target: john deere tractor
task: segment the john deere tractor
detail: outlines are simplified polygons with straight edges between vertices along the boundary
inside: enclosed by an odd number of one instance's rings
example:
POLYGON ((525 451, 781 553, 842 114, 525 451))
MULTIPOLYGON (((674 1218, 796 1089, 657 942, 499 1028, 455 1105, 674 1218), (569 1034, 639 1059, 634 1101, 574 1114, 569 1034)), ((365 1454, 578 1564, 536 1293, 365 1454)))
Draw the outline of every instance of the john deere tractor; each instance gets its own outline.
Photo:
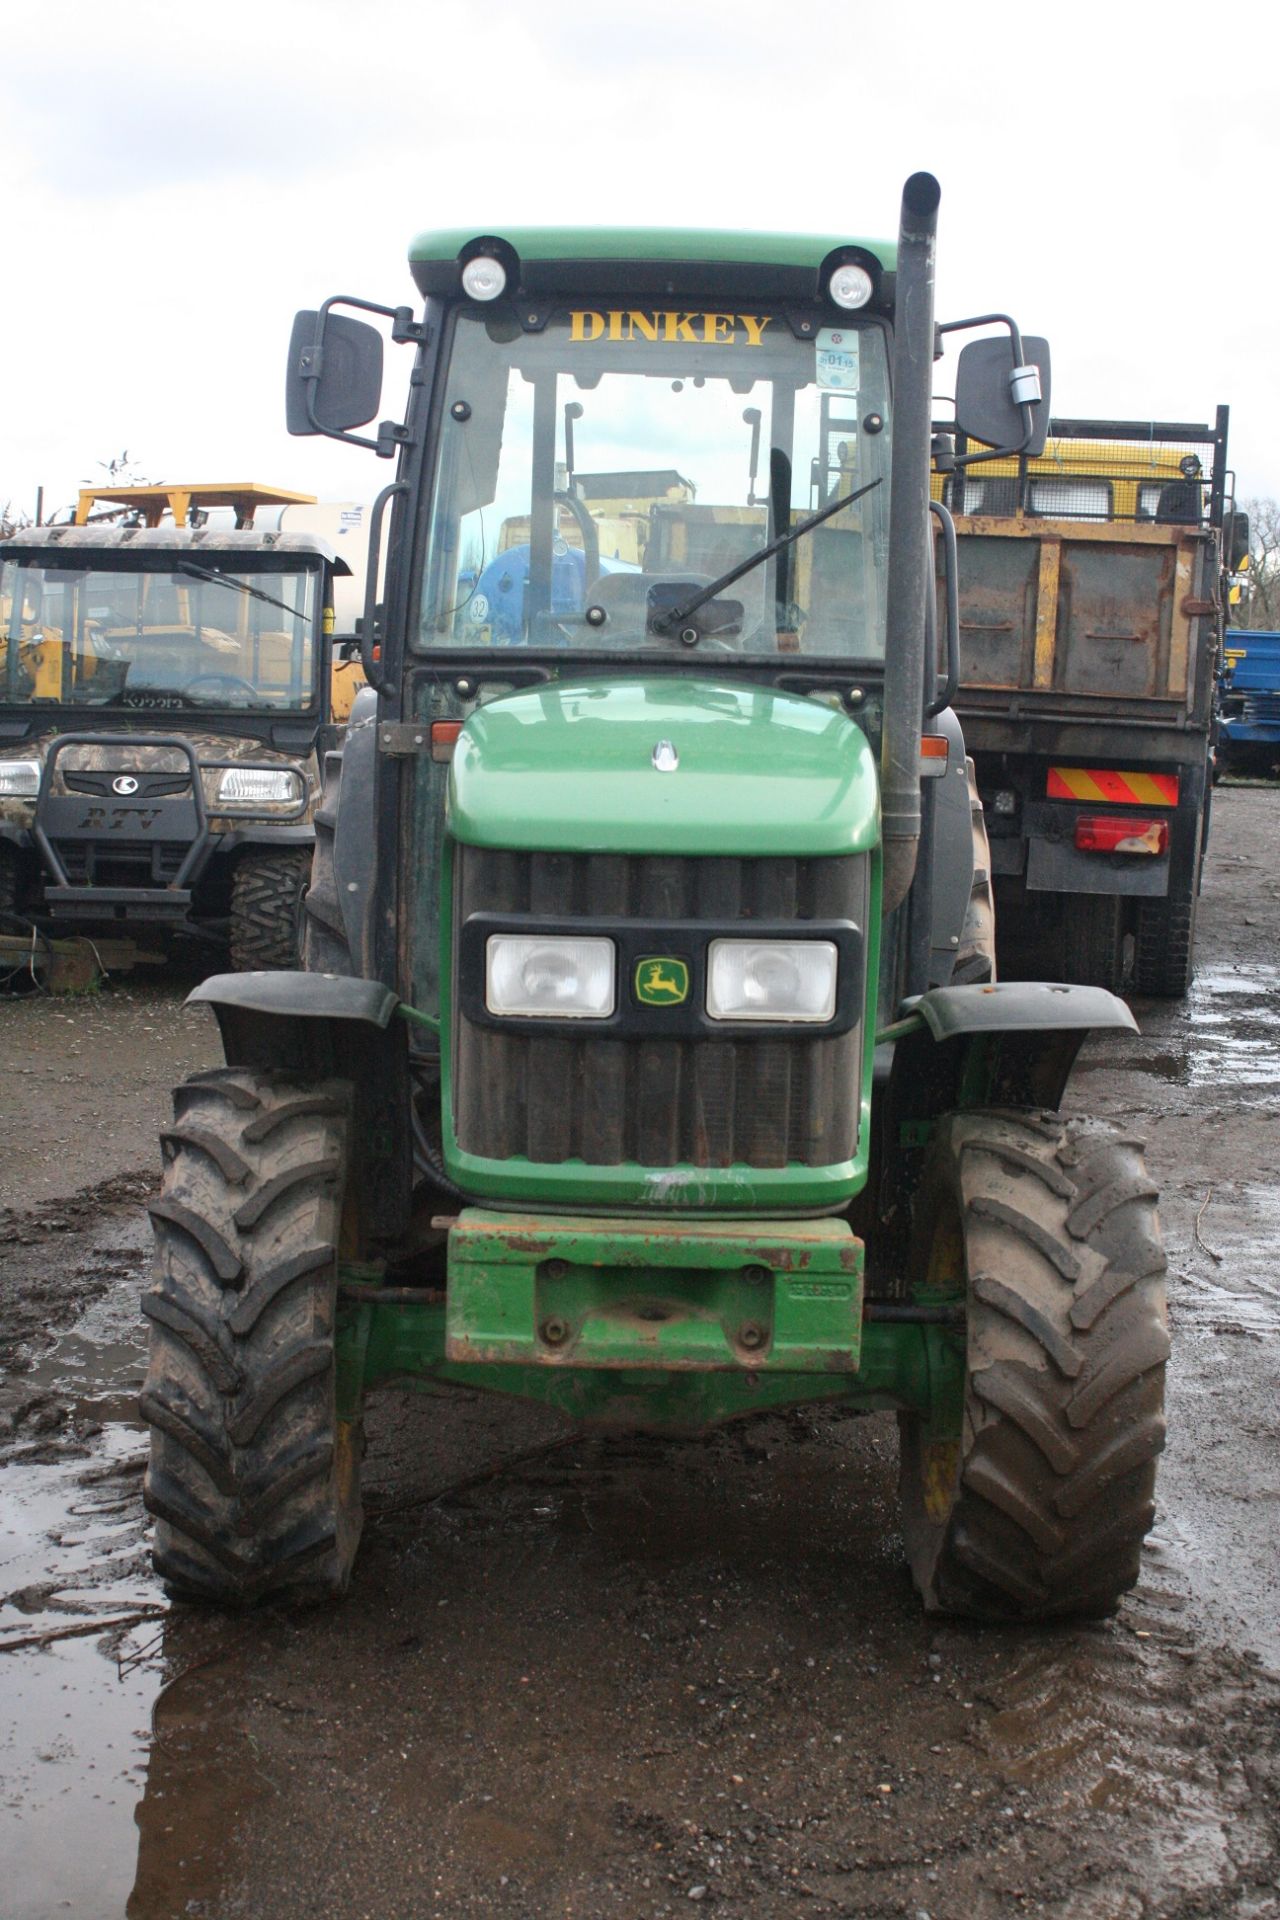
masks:
MULTIPOLYGON (((577 1423, 688 1433, 767 1409, 821 1402, 898 1412, 905 1549, 926 1607, 996 1620, 1107 1613, 1134 1580, 1151 1509, 1168 1345, 1155 1197, 1135 1141, 1057 1111, 1074 1056, 1090 1029, 1132 1027, 1128 1009, 1101 988, 995 982, 982 822, 951 700, 958 649, 953 542, 930 490, 936 180, 907 181, 898 242, 710 232, 427 232, 410 251, 424 311, 334 300, 297 318, 287 381, 290 429, 344 438, 399 462, 374 511, 362 645, 369 684, 327 769, 306 915, 305 970, 215 977, 193 995, 216 1010, 228 1064, 180 1086, 165 1149, 145 1407, 158 1569, 174 1594, 226 1605, 340 1594, 358 1549, 363 1400, 390 1375, 540 1400, 577 1423), (628 474, 679 478, 649 497, 630 561, 608 551, 591 500, 625 501, 628 474), (406 422, 377 425, 385 333, 415 357, 406 422), (476 599, 513 523, 528 530, 497 621, 476 599)), ((1038 449, 1047 419, 1047 349, 987 315, 954 374, 958 431, 993 455, 1038 449)))

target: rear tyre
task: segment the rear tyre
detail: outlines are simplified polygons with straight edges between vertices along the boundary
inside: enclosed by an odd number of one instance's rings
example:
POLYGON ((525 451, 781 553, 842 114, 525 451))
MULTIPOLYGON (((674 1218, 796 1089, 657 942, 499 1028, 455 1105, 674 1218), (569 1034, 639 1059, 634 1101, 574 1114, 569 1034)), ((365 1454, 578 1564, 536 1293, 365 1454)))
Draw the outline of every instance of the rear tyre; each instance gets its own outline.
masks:
POLYGON ((288 1074, 225 1069, 196 1076, 175 1092, 175 1125, 161 1137, 165 1161, 161 1198, 151 1207, 157 1252, 157 1280, 142 1302, 151 1326, 149 1365, 139 1408, 152 1433, 144 1499, 156 1522, 153 1562, 171 1593, 180 1598, 239 1608, 270 1598, 305 1602, 339 1595, 347 1586, 360 1532, 359 1466, 362 1437, 358 1415, 340 1418, 336 1400, 335 1329, 338 1239, 346 1183, 351 1089, 345 1081, 306 1081, 288 1074))
POLYGON ((1099 986, 1118 993, 1124 982, 1124 945, 1126 900, 1120 895, 1068 895, 1062 897, 1063 925, 1063 979, 1069 983, 1099 986))
POLYGON ((307 885, 311 866, 311 850, 292 848, 284 850, 254 850, 240 857, 232 879, 230 942, 232 962, 236 970, 287 970, 300 965, 300 932, 302 901, 307 885))
POLYGON ((1189 991, 1194 972, 1194 941, 1198 898, 1193 894, 1174 901, 1169 897, 1145 899, 1139 901, 1135 948, 1135 987, 1139 993, 1160 997, 1181 998, 1189 991))
POLYGON ((1109 1614, 1138 1577, 1141 1545, 1152 1521, 1156 1458, 1164 1445, 1163 1384, 1168 1347, 1163 1278, 1165 1267, 1151 1187, 1138 1144, 1107 1128, 1029 1111, 986 1111, 949 1116, 941 1125, 920 1192, 914 1271, 933 1288, 965 1297, 968 1323, 962 1403, 950 1427, 901 1416, 901 1485, 908 1560, 927 1609, 994 1621, 1109 1614))

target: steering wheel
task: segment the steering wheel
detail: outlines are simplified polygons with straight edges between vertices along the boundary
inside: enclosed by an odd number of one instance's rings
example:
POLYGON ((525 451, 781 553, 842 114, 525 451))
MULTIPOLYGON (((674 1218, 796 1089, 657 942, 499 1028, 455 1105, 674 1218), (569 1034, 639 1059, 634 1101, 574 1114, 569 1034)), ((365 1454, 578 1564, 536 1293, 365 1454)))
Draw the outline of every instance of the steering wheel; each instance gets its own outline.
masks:
POLYGON ((234 673, 211 670, 195 676, 179 690, 185 695, 189 695, 199 686, 223 687, 244 692, 256 701, 259 696, 259 690, 248 680, 234 673))

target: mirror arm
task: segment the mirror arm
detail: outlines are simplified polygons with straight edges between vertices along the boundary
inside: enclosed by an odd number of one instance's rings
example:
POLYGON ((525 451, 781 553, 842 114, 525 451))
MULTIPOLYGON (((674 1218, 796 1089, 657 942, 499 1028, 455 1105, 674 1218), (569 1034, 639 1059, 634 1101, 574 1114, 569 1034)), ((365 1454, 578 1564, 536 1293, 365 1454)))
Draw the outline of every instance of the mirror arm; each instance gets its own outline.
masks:
POLYGON ((943 532, 944 558, 944 581, 946 596, 946 637, 947 669, 943 686, 925 709, 925 718, 929 720, 954 703, 960 680, 960 639, 957 536, 953 517, 948 509, 938 502, 930 501, 930 511, 938 520, 943 532))
POLYGON ((391 319, 393 344, 424 343, 430 338, 427 323, 415 321, 410 306, 393 308, 354 296, 331 296, 317 309, 315 330, 311 346, 303 351, 298 371, 303 382, 307 421, 314 433, 374 451, 381 458, 393 457, 397 447, 411 443, 411 434, 397 422, 380 421, 375 438, 325 426, 317 417, 316 396, 323 369, 325 324, 330 310, 338 306, 349 307, 391 319))

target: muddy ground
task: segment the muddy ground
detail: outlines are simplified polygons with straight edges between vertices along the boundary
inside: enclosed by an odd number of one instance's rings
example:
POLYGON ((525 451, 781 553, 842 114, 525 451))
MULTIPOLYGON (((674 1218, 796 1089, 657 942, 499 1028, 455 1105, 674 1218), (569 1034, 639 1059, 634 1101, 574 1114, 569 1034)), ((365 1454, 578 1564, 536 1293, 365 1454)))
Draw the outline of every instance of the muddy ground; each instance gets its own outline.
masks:
POLYGON ((545 1415, 479 1399, 384 1393, 372 1416, 365 1541, 350 1600, 328 1611, 224 1620, 165 1606, 148 1570, 139 1493, 143 1445, 131 1408, 143 1361, 136 1302, 148 1252, 142 1212, 171 1080, 217 1057, 209 1016, 181 1008, 180 985, 123 983, 85 1001, 0 1001, 5 1150, 0 1168, 0 1700, 0 1910, 5 1920, 407 1916, 761 1916, 1154 1920, 1280 1915, 1280 1268, 1275 1255, 1280 1214, 1280 790, 1219 790, 1194 995, 1186 1007, 1135 1002, 1144 1034, 1090 1043, 1070 1100, 1144 1132, 1163 1192, 1174 1334, 1169 1443, 1142 1583, 1112 1623, 1045 1631, 991 1632, 923 1619, 903 1571, 894 1497, 896 1434, 890 1418, 767 1417, 700 1442, 573 1439, 545 1415))

